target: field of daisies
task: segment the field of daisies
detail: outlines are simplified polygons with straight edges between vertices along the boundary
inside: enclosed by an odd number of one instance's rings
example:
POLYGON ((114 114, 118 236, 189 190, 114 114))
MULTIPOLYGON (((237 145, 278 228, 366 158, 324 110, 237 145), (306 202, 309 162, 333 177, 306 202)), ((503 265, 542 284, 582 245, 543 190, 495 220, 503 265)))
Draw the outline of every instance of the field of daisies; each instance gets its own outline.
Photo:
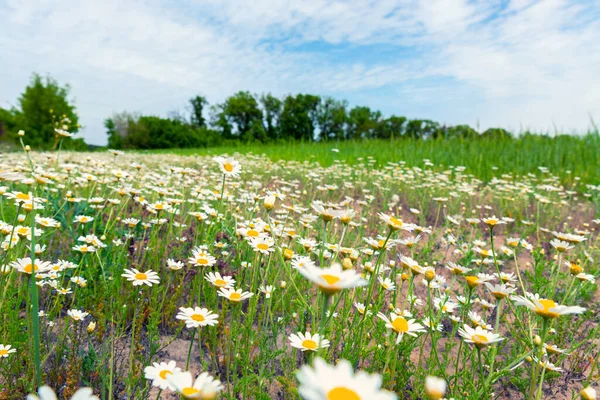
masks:
POLYGON ((217 157, 127 154, 115 151, 100 153, 35 153, 27 150, 0 156, 0 399, 295 399, 320 400, 465 399, 595 399, 600 380, 598 287, 600 187, 577 181, 565 188, 552 172, 542 168, 537 175, 503 175, 484 183, 460 166, 443 168, 426 161, 417 166, 400 161, 379 166, 368 157, 351 166, 342 161, 325 168, 315 162, 271 161, 265 157, 239 154, 217 157))

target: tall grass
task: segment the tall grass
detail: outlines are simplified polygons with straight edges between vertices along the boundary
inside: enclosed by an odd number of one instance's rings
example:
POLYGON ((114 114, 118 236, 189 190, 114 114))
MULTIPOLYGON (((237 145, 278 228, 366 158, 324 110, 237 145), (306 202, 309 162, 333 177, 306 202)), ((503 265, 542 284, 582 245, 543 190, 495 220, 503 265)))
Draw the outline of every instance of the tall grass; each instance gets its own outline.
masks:
POLYGON ((583 184, 600 184, 600 137, 596 132, 582 136, 572 136, 564 135, 552 137, 536 135, 527 135, 516 138, 494 139, 485 138, 474 140, 457 138, 449 139, 417 140, 402 139, 398 140, 371 140, 315 143, 307 142, 291 142, 276 144, 242 144, 202 149, 156 150, 150 153, 175 153, 183 155, 214 155, 226 153, 243 153, 264 154, 274 161, 285 160, 315 161, 324 166, 329 166, 336 162, 343 161, 353 166, 363 158, 372 157, 380 166, 389 162, 405 161, 409 165, 425 165, 423 160, 427 159, 440 166, 465 166, 468 172, 485 181, 505 173, 515 173, 521 175, 530 173, 539 174, 539 167, 546 167, 561 179, 562 184, 572 184, 577 176, 583 184))

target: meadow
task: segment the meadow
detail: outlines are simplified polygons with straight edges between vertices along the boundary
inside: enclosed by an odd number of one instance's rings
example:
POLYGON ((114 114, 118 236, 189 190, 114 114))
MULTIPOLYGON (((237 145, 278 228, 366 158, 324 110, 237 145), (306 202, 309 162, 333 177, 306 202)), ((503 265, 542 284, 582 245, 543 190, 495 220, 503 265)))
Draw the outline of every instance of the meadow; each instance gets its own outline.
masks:
POLYGON ((22 152, 0 154, 0 378, 0 399, 109 399, 304 399, 308 400, 467 399, 595 399, 600 377, 599 291, 598 286, 600 177, 597 133, 579 137, 525 137, 514 139, 379 141, 271 145, 149 152, 37 153, 24 146, 22 152))

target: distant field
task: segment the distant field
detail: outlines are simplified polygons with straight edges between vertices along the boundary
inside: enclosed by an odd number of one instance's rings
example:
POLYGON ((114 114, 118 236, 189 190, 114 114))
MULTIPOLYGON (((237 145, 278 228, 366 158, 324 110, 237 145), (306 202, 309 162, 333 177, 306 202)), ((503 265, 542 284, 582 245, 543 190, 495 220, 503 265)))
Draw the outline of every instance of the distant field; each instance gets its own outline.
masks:
POLYGON ((600 184, 600 137, 597 133, 583 136, 560 136, 556 137, 528 136, 516 139, 483 139, 475 140, 453 139, 421 140, 400 140, 390 141, 376 140, 312 143, 255 144, 197 149, 172 149, 147 151, 151 153, 174 153, 184 155, 210 155, 240 153, 264 154, 274 161, 281 160, 301 160, 317 161, 324 166, 332 165, 336 160, 343 160, 350 164, 358 163, 370 156, 380 165, 390 162, 404 161, 410 166, 424 166, 424 159, 428 159, 435 164, 446 166, 465 166, 469 172, 486 181, 503 173, 525 174, 530 173, 539 174, 539 167, 545 167, 560 178, 563 184, 572 184, 575 177, 579 177, 584 184, 600 184))

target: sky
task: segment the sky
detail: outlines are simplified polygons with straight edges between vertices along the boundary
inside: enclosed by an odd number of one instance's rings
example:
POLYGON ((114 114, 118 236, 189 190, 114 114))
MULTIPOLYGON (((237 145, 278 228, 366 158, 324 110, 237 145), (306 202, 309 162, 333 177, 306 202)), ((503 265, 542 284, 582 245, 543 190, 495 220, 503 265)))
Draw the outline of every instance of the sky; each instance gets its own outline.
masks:
POLYGON ((116 112, 126 111, 163 116, 185 110, 188 98, 202 93, 213 105, 240 90, 283 96, 298 93, 320 94, 348 100, 351 105, 365 105, 389 115, 431 119, 447 125, 468 124, 481 130, 499 126, 514 131, 581 133, 591 127, 591 118, 600 123, 600 0, 354 0, 338 1, 316 0, 100 0, 0 0, 0 108, 13 106, 34 72, 51 76, 63 84, 69 84, 83 127, 79 135, 91 144, 106 144, 103 120, 116 112))

